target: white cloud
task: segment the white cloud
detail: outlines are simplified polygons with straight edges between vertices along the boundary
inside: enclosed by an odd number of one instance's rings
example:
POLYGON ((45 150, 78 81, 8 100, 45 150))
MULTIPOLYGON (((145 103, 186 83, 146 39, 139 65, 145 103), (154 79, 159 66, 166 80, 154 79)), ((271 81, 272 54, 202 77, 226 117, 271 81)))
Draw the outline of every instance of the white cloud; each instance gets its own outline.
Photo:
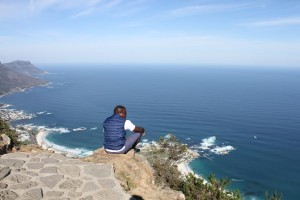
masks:
POLYGON ((183 7, 175 9, 170 12, 170 15, 174 16, 189 15, 199 14, 215 12, 222 12, 227 11, 238 10, 247 8, 252 4, 208 4, 206 5, 195 5, 183 7))
POLYGON ((88 8, 88 9, 81 11, 78 13, 70 17, 70 19, 75 19, 85 16, 92 14, 94 10, 94 8, 88 8))
POLYGON ((250 23, 246 23, 242 25, 244 25, 254 27, 265 27, 278 26, 295 25, 300 25, 300 17, 287 17, 285 18, 281 18, 273 19, 258 21, 250 23))

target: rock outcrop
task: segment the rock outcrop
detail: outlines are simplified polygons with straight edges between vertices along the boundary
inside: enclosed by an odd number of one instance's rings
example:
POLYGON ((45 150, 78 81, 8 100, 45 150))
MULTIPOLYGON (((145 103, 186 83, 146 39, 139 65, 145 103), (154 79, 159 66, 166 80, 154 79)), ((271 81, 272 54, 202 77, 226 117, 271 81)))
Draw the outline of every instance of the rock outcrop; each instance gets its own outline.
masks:
POLYGON ((130 194, 133 196, 136 196, 146 200, 181 200, 185 199, 184 195, 180 192, 165 188, 160 188, 154 184, 154 174, 152 169, 145 158, 139 154, 135 154, 133 150, 132 150, 126 154, 107 154, 102 147, 94 152, 94 154, 88 157, 82 159, 82 160, 91 162, 100 163, 112 164, 114 168, 115 175, 120 182, 122 187, 130 194))
POLYGON ((11 139, 5 134, 1 134, 0 137, 0 155, 7 153, 9 149, 9 147, 11 144, 11 139))
POLYGON ((43 85, 49 82, 42 80, 29 76, 19 73, 13 70, 8 68, 2 64, 0 62, 0 95, 2 95, 9 92, 13 92, 17 91, 34 86, 43 85))
POLYGON ((57 154, 52 151, 43 150, 35 145, 22 145, 18 152, 6 154, 0 157, 0 199, 67 199, 94 200, 98 199, 119 200, 135 200, 185 200, 184 195, 180 192, 169 189, 157 187, 154 183, 154 177, 152 169, 148 164, 147 160, 143 156, 136 154, 133 150, 126 154, 108 154, 101 148, 95 151, 93 155, 85 158, 77 159, 67 157, 61 154, 57 154))

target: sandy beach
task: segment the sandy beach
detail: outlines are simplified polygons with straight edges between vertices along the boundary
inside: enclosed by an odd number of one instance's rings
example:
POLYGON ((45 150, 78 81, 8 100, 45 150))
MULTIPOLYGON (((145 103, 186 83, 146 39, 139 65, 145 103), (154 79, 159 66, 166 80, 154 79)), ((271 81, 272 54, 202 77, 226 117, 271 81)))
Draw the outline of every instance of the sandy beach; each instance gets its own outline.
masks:
POLYGON ((46 137, 47 133, 44 131, 39 131, 37 135, 36 134, 36 139, 38 146, 43 147, 41 148, 46 149, 47 147, 47 146, 44 142, 44 138, 46 137))

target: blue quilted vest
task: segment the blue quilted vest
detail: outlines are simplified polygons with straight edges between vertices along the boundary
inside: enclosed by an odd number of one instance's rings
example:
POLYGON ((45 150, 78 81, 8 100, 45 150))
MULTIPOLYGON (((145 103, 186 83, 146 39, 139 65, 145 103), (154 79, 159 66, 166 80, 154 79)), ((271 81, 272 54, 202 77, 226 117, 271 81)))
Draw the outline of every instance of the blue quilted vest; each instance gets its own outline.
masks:
POLYGON ((125 139, 126 132, 124 128, 124 126, 126 119, 121 117, 117 114, 115 114, 105 120, 103 124, 104 132, 104 148, 107 149, 114 150, 118 150, 122 148, 125 144, 126 137, 125 139))

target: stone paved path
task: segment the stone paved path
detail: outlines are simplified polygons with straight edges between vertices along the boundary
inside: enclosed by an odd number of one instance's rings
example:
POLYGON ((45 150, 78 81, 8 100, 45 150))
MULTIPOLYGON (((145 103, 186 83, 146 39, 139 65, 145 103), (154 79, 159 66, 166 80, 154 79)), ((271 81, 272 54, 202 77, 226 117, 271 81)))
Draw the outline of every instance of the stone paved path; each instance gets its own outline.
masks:
POLYGON ((17 199, 23 200, 46 199, 56 200, 65 199, 96 200, 130 200, 132 198, 122 190, 118 182, 114 176, 112 165, 106 164, 83 162, 77 159, 69 158, 59 154, 43 153, 24 153, 18 152, 2 155, 0 158, 0 199, 6 200, 17 199))

